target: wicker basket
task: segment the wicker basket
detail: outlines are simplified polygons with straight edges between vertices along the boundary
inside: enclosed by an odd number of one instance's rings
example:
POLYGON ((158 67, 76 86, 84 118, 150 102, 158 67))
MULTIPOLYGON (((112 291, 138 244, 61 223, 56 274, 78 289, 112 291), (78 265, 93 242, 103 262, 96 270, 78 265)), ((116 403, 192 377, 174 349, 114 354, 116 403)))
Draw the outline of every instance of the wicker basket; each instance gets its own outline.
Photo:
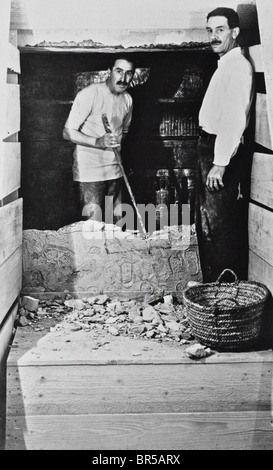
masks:
POLYGON ((226 269, 221 274, 215 283, 202 284, 192 287, 187 288, 183 293, 183 297, 187 312, 189 323, 193 334, 200 343, 217 350, 235 351, 246 350, 254 346, 258 339, 261 328, 261 319, 265 303, 269 295, 268 289, 262 284, 256 282, 240 281, 232 270, 226 269), (235 281, 230 283, 220 281, 227 270, 233 274, 235 281))

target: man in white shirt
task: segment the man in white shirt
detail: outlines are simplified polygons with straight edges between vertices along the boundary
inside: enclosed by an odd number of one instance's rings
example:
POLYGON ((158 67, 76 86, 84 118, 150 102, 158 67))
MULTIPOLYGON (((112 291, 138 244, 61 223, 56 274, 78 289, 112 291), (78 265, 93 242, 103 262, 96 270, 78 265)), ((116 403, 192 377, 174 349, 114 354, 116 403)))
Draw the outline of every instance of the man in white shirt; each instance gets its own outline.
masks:
POLYGON ((82 205, 82 212, 83 218, 90 218, 101 221, 107 219, 106 221, 111 222, 112 214, 107 213, 107 207, 105 203, 110 200, 114 214, 113 222, 116 222, 121 216, 121 203, 122 175, 113 150, 114 146, 120 149, 122 140, 127 133, 131 122, 132 114, 132 99, 127 90, 133 77, 135 68, 133 62, 122 56, 115 60, 106 81, 102 83, 91 84, 79 92, 74 101, 63 131, 63 137, 75 144, 73 171, 73 179, 78 183, 82 205), (104 127, 102 119, 102 114, 106 114, 113 133, 106 133, 104 127))
POLYGON ((251 106, 253 95, 253 71, 250 63, 242 54, 241 50, 236 41, 240 31, 239 26, 239 18, 236 12, 229 8, 218 8, 207 14, 207 30, 213 51, 219 55, 218 67, 211 79, 202 104, 199 115, 200 136, 198 143, 198 161, 196 203, 196 224, 199 246, 201 264, 204 282, 214 282, 225 268, 233 269, 240 278, 245 278, 247 261, 245 257, 247 239, 246 234, 246 202, 241 200, 242 178, 246 177, 251 156, 244 151, 243 136, 249 124, 251 106))

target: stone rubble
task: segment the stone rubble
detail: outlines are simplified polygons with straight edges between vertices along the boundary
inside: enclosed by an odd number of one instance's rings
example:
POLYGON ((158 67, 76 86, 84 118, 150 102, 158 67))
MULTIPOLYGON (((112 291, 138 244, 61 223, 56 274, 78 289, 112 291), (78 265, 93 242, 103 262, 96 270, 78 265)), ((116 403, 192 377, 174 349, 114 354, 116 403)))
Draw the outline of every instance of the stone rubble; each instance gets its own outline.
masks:
POLYGON ((36 312, 38 308, 39 302, 39 300, 30 296, 23 296, 21 300, 21 306, 23 307, 27 310, 31 312, 36 312))
POLYGON ((210 356, 212 353, 211 349, 204 346, 198 343, 196 343, 187 348, 186 351, 187 356, 193 359, 198 359, 210 356))
MULTIPOLYGON (((38 324, 48 317, 58 321, 54 326, 50 327, 50 331, 59 334, 66 331, 75 332, 79 331, 92 332, 91 339, 96 341, 91 349, 97 349, 109 342, 98 339, 100 334, 119 336, 128 336, 132 338, 140 338, 155 341, 186 345, 196 341, 191 331, 183 305, 170 295, 154 299, 149 303, 145 300, 112 300, 105 295, 100 295, 82 299, 74 298, 68 292, 65 297, 61 297, 54 300, 36 300, 37 308, 35 312, 27 309, 28 303, 22 302, 18 313, 17 326, 31 326, 36 331, 42 331, 45 327, 38 324)), ((192 344, 186 351, 186 355, 192 359, 203 357, 212 354, 211 350, 199 344, 192 344)))

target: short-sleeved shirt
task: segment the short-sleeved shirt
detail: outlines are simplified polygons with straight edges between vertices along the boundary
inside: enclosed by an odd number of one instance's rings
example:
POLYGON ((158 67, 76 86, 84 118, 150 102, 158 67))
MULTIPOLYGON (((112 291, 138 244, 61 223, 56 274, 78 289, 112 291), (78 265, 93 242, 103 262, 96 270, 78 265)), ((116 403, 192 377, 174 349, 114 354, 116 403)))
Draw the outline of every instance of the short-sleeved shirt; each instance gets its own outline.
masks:
MULTIPOLYGON (((131 122, 132 114, 132 99, 129 93, 113 94, 105 82, 102 83, 89 85, 78 93, 74 101, 66 123, 65 127, 72 129, 79 130, 83 133, 94 138, 98 138, 104 135, 105 131, 101 115, 106 114, 111 127, 112 131, 116 133, 120 142, 123 133, 127 133, 131 122)), ((74 181, 87 182, 102 181, 116 179, 122 176, 118 163, 116 161, 114 152, 111 148, 104 150, 80 145, 76 145, 74 153, 73 174, 74 181)))

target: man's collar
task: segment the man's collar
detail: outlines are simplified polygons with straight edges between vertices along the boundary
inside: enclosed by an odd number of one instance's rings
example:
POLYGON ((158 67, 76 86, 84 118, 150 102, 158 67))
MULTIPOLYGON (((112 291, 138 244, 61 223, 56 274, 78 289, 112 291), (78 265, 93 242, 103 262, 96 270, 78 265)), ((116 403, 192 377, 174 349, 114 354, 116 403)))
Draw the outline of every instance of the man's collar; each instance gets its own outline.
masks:
POLYGON ((236 46, 236 47, 232 49, 225 54, 219 58, 218 63, 218 67, 224 65, 227 61, 232 60, 236 56, 241 55, 241 48, 238 46, 236 46))

